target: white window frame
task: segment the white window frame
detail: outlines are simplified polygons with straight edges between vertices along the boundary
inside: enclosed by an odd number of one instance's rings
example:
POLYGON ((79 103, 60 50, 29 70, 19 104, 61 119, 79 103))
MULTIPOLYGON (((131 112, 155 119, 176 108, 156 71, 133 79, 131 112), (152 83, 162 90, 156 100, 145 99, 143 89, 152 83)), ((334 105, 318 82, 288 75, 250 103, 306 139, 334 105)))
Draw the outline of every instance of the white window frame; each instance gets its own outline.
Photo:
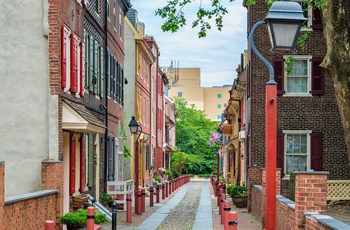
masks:
MULTIPOLYGON (((307 15, 308 20, 307 21, 301 29, 301 31, 312 31, 312 16, 313 18, 312 11, 312 7, 308 7, 308 17, 307 15)), ((292 1, 300 3, 305 2, 307 1, 305 0, 289 0, 292 1)))
POLYGON ((113 14, 114 20, 114 31, 117 32, 117 22, 116 11, 116 7, 117 5, 116 0, 114 0, 113 14))
POLYGON ((71 39, 70 41, 71 32, 69 28, 68 27, 64 27, 67 29, 65 34, 67 39, 66 44, 66 51, 65 49, 66 57, 66 85, 64 89, 65 94, 66 93, 70 91, 70 71, 71 59, 70 54, 71 56, 71 39))
POLYGON ((106 3, 107 5, 107 18, 109 22, 110 20, 110 0, 105 1, 108 3, 106 3))
POLYGON ((123 35, 123 16, 121 8, 119 8, 119 36, 122 41, 123 35))
MULTIPOLYGON (((284 178, 289 178, 291 174, 287 174, 287 161, 286 163, 287 157, 287 136, 289 135, 293 135, 298 134, 307 135, 307 169, 305 170, 309 171, 311 167, 311 139, 310 135, 312 132, 312 130, 283 130, 284 136, 284 144, 283 149, 284 153, 284 163, 283 161, 284 169, 284 178)), ((297 154, 288 154, 291 155, 299 155, 297 154)))
POLYGON ((123 150, 123 138, 115 138, 115 177, 115 181, 123 181, 123 157, 124 159, 123 150))
POLYGON ((293 56, 287 55, 285 55, 283 56, 284 60, 285 60, 290 57, 291 57, 296 60, 307 60, 307 69, 308 67, 307 76, 307 92, 303 93, 304 92, 288 92, 288 80, 287 82, 289 75, 288 77, 287 70, 286 72, 287 66, 285 62, 284 64, 284 88, 285 94, 284 92, 283 96, 299 96, 297 97, 306 96, 312 96, 311 90, 312 78, 312 60, 311 62, 312 56, 308 55, 297 55, 293 56))

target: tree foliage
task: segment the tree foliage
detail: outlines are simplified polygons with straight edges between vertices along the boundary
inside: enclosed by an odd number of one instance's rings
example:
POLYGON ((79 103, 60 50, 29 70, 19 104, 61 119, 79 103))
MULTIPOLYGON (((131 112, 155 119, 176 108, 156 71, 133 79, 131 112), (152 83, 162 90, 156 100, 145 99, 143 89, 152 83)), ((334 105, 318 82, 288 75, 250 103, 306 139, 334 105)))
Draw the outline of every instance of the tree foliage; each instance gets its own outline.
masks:
POLYGON ((186 171, 191 174, 206 174, 211 173, 213 161, 215 164, 214 154, 218 149, 217 145, 209 146, 209 141, 211 132, 215 131, 217 127, 217 124, 206 117, 206 114, 202 111, 195 109, 194 105, 188 105, 187 101, 183 98, 175 98, 176 114, 176 145, 180 151, 172 153, 171 169, 174 173, 179 171, 180 167, 180 158, 182 163, 182 173, 186 173, 186 171))
POLYGON ((206 114, 202 111, 195 109, 194 105, 188 105, 187 101, 183 98, 176 98, 175 101, 176 110, 177 114, 176 119, 176 145, 183 151, 189 154, 193 154, 205 156, 209 155, 213 155, 214 151, 218 149, 214 145, 209 147, 209 141, 211 132, 215 131, 217 127, 217 124, 206 117, 206 114))

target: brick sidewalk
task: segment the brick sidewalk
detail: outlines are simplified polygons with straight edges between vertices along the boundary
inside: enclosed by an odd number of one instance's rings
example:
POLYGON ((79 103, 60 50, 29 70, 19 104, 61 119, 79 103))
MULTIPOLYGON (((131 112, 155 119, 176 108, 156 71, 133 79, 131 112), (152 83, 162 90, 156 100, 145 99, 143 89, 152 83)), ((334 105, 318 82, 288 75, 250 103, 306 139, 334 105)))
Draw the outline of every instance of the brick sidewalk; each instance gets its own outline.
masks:
MULTIPOLYGON (((232 202, 230 203, 231 211, 237 211, 238 221, 237 229, 242 230, 260 230, 262 229, 261 225, 255 217, 250 213, 248 213, 246 208, 236 208, 232 202)), ((213 211, 213 220, 214 230, 223 230, 224 228, 223 224, 221 224, 221 217, 219 214, 219 212, 217 204, 217 197, 215 197, 214 193, 213 188, 210 183, 209 188, 210 186, 209 192, 210 192, 213 211)), ((227 200, 231 200, 231 198, 227 198, 227 200)))

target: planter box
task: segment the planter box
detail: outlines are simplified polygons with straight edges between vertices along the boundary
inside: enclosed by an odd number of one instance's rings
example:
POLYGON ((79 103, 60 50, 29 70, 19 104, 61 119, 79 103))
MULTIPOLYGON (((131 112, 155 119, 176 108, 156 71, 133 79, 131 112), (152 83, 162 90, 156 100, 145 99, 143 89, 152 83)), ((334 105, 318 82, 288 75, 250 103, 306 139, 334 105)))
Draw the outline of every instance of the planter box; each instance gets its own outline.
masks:
POLYGON ((248 200, 247 196, 234 196, 233 200, 232 198, 233 202, 237 208, 246 208, 247 206, 247 198, 248 200))
POLYGON ((73 204, 73 208, 75 209, 79 208, 87 202, 89 198, 87 195, 78 195, 76 196, 72 196, 73 204))

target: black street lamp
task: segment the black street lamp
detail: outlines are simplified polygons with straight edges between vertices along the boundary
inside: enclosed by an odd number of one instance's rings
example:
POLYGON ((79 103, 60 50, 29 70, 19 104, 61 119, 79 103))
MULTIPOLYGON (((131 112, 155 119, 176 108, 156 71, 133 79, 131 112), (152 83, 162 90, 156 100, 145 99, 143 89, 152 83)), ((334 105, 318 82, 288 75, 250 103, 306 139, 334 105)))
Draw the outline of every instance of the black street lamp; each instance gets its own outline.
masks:
POLYGON ((265 228, 271 230, 276 230, 276 157, 277 145, 276 141, 277 135, 277 84, 274 78, 274 70, 271 64, 260 53, 256 48, 253 38, 257 27, 263 24, 267 24, 272 48, 271 50, 277 49, 288 50, 293 49, 299 35, 300 29, 303 24, 307 20, 304 16, 303 11, 300 4, 296 2, 279 1, 273 3, 265 19, 256 23, 251 30, 249 37, 249 41, 252 49, 257 56, 262 60, 269 70, 270 74, 270 78, 266 85, 266 94, 265 109, 266 113, 265 122, 266 127, 265 130, 265 154, 266 180, 265 187, 266 191, 265 206, 265 228))

